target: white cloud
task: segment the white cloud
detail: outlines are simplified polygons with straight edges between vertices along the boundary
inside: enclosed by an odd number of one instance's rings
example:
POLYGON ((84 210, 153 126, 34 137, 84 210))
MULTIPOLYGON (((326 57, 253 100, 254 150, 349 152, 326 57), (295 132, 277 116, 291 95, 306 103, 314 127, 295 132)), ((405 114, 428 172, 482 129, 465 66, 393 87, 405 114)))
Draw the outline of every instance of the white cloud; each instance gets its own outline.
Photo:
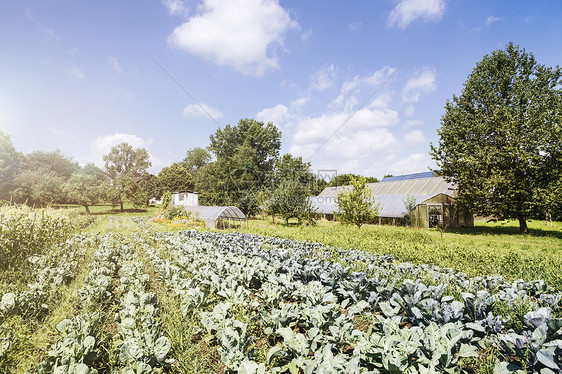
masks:
POLYGON ((266 108, 261 111, 256 115, 256 119, 266 123, 271 122, 278 127, 283 127, 289 117, 289 111, 288 107, 282 104, 279 104, 274 107, 270 108, 266 108))
POLYGON ((436 87, 435 82, 436 78, 436 74, 435 70, 431 69, 432 70, 426 70, 417 76, 408 80, 402 91, 402 98, 403 102, 414 103, 418 101, 420 97, 421 93, 427 93, 435 91, 436 87))
POLYGON ((145 148, 152 144, 154 138, 150 138, 146 140, 138 136, 131 134, 117 133, 112 134, 104 136, 98 136, 91 145, 94 155, 94 163, 98 165, 103 166, 103 161, 102 156, 110 151, 112 147, 116 146, 123 142, 126 142, 134 148, 145 148))
POLYGON ((163 5, 167 8, 170 15, 186 15, 188 11, 183 1, 181 0, 163 0, 163 5))
POLYGON ((184 108, 182 113, 185 118, 202 118, 210 116, 214 119, 220 118, 223 116, 220 110, 209 106, 205 103, 201 103, 201 105, 195 103, 189 105, 184 108))
POLYGON ((359 22, 354 22, 348 25, 348 29, 351 31, 357 31, 363 28, 363 23, 358 21, 359 22))
POLYGON ((71 64, 65 71, 70 74, 77 78, 82 79, 84 78, 84 75, 80 68, 76 65, 75 64, 71 64))
POLYGON ((387 20, 389 25, 392 26, 396 25, 404 30, 407 26, 412 22, 421 17, 425 21, 437 21, 441 19, 445 12, 445 0, 401 0, 397 6, 392 10, 387 20))
POLYGON ((386 168, 387 172, 394 175, 408 174, 417 172, 428 171, 428 168, 435 169, 436 165, 434 161, 430 158, 428 154, 424 153, 413 153, 406 157, 390 163, 386 168))
POLYGON ((424 143, 426 140, 425 136, 423 135, 422 131, 418 130, 414 130, 409 132, 404 135, 404 139, 405 143, 409 146, 424 143))
POLYGON ((396 68, 387 66, 370 75, 362 76, 357 75, 351 80, 347 81, 342 84, 341 90, 342 94, 346 94, 352 91, 360 88, 364 86, 373 87, 378 86, 382 84, 387 80, 396 72, 396 68))
POLYGON ((310 88, 319 91, 323 91, 329 88, 333 85, 334 80, 336 77, 336 67, 332 64, 322 68, 315 72, 310 78, 311 82, 310 88))
POLYGON ((489 16, 486 20, 486 26, 492 25, 491 24, 499 21, 503 19, 493 16, 489 16))
POLYGON ((289 15, 279 4, 277 0, 203 0, 196 13, 184 23, 176 28, 168 38, 169 45, 173 47, 186 50, 191 53, 211 61, 219 66, 229 66, 245 74, 262 76, 268 70, 278 68, 278 61, 275 47, 282 46, 285 35, 289 29, 298 27, 297 23, 291 19, 289 15))
POLYGON ((111 55, 108 59, 108 63, 112 69, 114 71, 117 73, 121 73, 122 71, 122 69, 118 62, 116 58, 112 56, 111 55))

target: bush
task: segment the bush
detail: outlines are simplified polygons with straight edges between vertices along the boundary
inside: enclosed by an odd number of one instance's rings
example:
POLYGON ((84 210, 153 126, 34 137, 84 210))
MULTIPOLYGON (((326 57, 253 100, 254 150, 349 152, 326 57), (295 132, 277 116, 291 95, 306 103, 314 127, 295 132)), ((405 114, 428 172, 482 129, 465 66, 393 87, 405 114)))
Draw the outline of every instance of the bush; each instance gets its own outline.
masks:
POLYGON ((162 207, 165 209, 167 209, 172 199, 172 195, 171 195, 170 191, 167 191, 163 194, 162 199, 162 207))
POLYGON ((169 220, 173 220, 174 218, 183 217, 187 217, 190 215, 189 214, 183 207, 179 206, 175 206, 166 210, 165 215, 164 213, 165 218, 169 220))

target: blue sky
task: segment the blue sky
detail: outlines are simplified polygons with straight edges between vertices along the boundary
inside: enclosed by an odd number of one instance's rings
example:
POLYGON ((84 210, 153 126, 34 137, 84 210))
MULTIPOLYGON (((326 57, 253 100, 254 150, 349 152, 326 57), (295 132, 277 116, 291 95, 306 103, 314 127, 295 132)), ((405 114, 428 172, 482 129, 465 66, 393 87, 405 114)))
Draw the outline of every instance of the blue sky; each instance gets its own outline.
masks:
POLYGON ((427 170, 435 166, 429 155, 429 144, 438 142, 437 132, 446 100, 459 93, 466 78, 481 57, 511 41, 533 53, 540 63, 553 67, 561 62, 562 2, 556 0, 535 2, 521 1, 374 0, 370 1, 177 0, 151 1, 23 1, 7 0, 0 2, 0 129, 12 135, 14 146, 22 152, 59 150, 82 164, 93 162, 103 167, 101 156, 123 140, 150 151, 153 172, 182 159, 189 148, 208 145, 209 137, 220 126, 237 124, 244 117, 276 124, 283 132, 282 153, 289 152, 311 162, 314 171, 330 169, 379 177, 427 170))

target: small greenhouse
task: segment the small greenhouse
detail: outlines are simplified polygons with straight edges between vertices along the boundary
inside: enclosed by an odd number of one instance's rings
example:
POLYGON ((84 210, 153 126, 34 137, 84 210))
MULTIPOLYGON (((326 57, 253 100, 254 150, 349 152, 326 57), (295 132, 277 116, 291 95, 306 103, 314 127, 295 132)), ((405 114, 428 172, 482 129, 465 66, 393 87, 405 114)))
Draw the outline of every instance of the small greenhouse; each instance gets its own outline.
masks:
MULTIPOLYGON (((379 207, 378 220, 380 225, 382 218, 395 224, 399 220, 403 220, 408 212, 405 205, 406 199, 414 199, 415 207, 411 212, 411 224, 416 227, 431 227, 447 225, 454 227, 473 226, 473 219, 472 215, 459 208, 456 202, 456 186, 452 183, 448 182, 442 177, 436 176, 431 172, 384 178, 381 182, 368 184, 371 190, 371 195, 379 207)), ((318 214, 331 218, 338 208, 336 198, 340 192, 349 190, 352 186, 341 186, 337 187, 328 187, 317 196, 310 199, 318 214)))
POLYGON ((185 210, 190 213, 192 217, 205 222, 207 228, 215 229, 216 228, 227 228, 236 225, 243 225, 248 223, 247 219, 243 212, 238 208, 234 206, 184 206, 185 210))

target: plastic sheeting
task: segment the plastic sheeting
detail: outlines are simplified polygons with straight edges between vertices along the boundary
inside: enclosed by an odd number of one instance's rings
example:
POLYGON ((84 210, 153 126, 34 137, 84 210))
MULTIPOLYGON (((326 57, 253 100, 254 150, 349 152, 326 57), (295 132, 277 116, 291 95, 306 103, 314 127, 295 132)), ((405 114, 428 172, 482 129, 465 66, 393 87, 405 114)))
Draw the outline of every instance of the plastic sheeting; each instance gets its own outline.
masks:
POLYGON ((243 212, 238 208, 234 206, 185 206, 185 209, 198 219, 204 221, 208 228, 216 228, 217 221, 221 219, 225 220, 240 221, 247 221, 247 219, 243 212))
MULTIPOLYGON (((407 213, 404 203, 408 197, 413 197, 418 205, 433 197, 440 194, 444 194, 456 198, 455 185, 446 181, 443 177, 438 177, 432 176, 421 178, 416 174, 417 177, 413 179, 402 179, 407 176, 392 177, 398 179, 389 181, 367 184, 371 189, 371 194, 375 202, 379 204, 379 217, 402 218, 407 213)), ((341 186, 337 187, 327 187, 318 196, 310 198, 313 206, 318 214, 333 214, 337 210, 336 197, 340 192, 349 190, 352 186, 341 186)))

